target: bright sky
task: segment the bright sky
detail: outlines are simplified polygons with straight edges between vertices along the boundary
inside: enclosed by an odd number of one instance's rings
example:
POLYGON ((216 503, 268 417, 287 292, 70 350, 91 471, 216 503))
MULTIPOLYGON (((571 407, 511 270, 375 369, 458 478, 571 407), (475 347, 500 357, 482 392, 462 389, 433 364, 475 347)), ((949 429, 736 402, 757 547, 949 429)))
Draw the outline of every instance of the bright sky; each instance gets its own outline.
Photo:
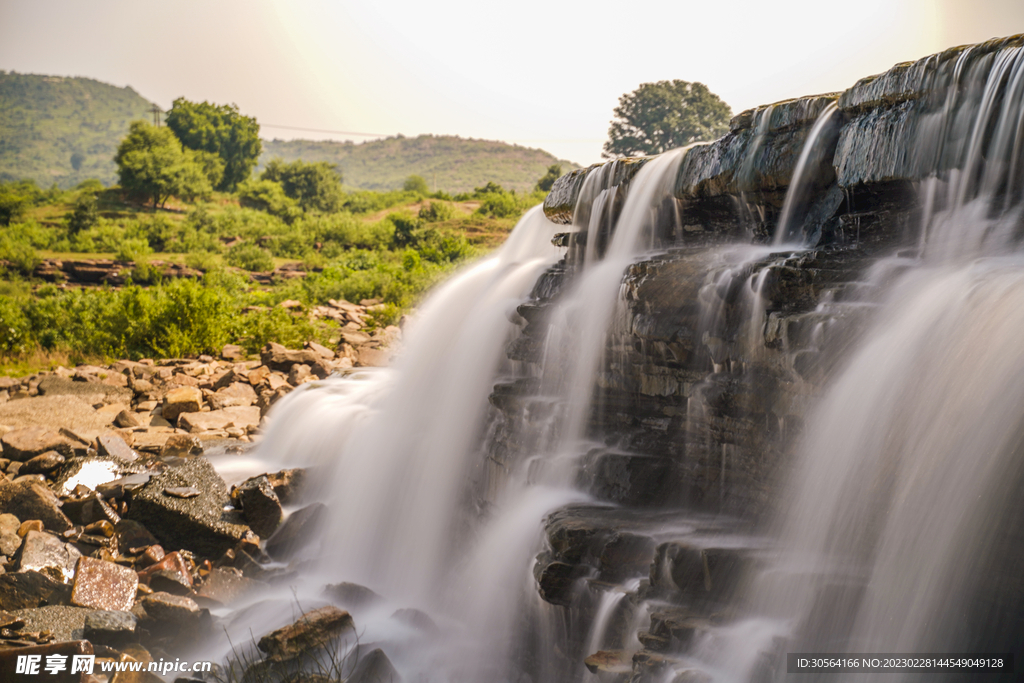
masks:
POLYGON ((499 3, 459 0, 392 0, 388 2, 319 0, 0 0, 0 70, 87 77, 134 89, 166 110, 175 97, 237 104, 243 113, 258 117, 264 137, 367 140, 374 135, 448 134, 506 141, 539 148, 581 164, 597 162, 617 98, 644 82, 676 78, 703 82, 735 111, 791 97, 845 89, 859 78, 952 46, 1024 32, 1024 0, 732 0, 724 2, 681 0, 579 1, 539 0, 499 3), (277 126, 350 132, 342 135, 288 129, 277 126))

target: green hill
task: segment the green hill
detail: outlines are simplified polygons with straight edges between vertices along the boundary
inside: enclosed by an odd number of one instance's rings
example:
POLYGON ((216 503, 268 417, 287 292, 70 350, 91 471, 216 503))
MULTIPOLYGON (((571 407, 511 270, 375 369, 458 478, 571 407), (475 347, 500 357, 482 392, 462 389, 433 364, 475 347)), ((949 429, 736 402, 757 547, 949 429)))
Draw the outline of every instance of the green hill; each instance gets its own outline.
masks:
POLYGON ((116 169, 113 159, 119 141, 127 132, 130 120, 149 117, 152 104, 129 87, 121 88, 91 79, 0 72, 0 182, 31 178, 44 188, 55 183, 62 188, 69 188, 88 178, 96 178, 108 185, 117 182, 116 169))
POLYGON ((374 190, 400 189, 408 175, 421 175, 431 188, 453 193, 466 192, 492 181, 508 189, 529 192, 552 164, 561 163, 564 173, 579 167, 574 163, 559 160, 547 152, 499 142, 447 136, 423 135, 415 138, 397 137, 363 143, 297 140, 264 140, 264 152, 260 160, 261 166, 271 159, 325 161, 337 165, 346 186, 374 190))

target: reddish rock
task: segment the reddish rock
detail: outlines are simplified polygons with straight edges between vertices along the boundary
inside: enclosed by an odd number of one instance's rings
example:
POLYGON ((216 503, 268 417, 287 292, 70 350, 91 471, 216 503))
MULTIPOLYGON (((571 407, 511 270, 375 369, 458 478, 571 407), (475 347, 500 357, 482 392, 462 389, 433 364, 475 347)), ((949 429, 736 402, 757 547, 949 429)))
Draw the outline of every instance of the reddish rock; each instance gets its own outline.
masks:
POLYGON ((258 648, 268 655, 267 660, 273 662, 289 661, 329 643, 333 639, 354 628, 354 623, 349 613, 332 606, 327 606, 303 614, 296 622, 265 635, 258 642, 258 648))
MULTIPOLYGON (((46 681, 46 683, 84 683, 92 678, 84 671, 73 672, 74 657, 94 655, 93 645, 87 641, 68 641, 44 645, 5 649, 0 649, 0 681, 11 682, 46 681), (31 657, 38 667, 32 674, 17 674, 18 657, 31 657), (46 667, 50 656, 60 656, 55 660, 62 663, 61 669, 52 673, 46 667)), ((95 666, 93 672, 99 674, 99 667, 95 666)))
POLYGON ((65 457, 56 451, 49 451, 42 454, 35 456, 24 462, 23 466, 19 470, 19 475, 36 474, 45 474, 50 472, 65 462, 65 457))
POLYGON ((134 601, 139 580, 137 574, 129 568, 109 562, 86 557, 82 557, 78 561, 71 596, 71 603, 78 606, 89 607, 97 609, 126 611, 130 609, 134 601))
POLYGON ((204 449, 200 440, 195 436, 184 434, 173 434, 167 438, 160 450, 160 457, 181 457, 202 455, 204 449))
POLYGON ((40 427, 29 427, 10 431, 0 439, 4 457, 16 461, 25 461, 33 457, 49 451, 56 451, 67 457, 73 454, 73 445, 69 439, 56 430, 40 427))
POLYGON ((57 497, 44 485, 33 481, 14 482, 0 481, 0 509, 25 520, 40 520, 47 529, 57 532, 62 532, 71 528, 71 522, 60 510, 57 497))
POLYGON ((197 622, 201 612, 197 603, 189 597, 160 592, 156 592, 141 598, 140 602, 148 616, 158 621, 167 622, 174 625, 185 626, 191 625, 197 622))
POLYGON ((189 588, 192 588, 192 580, 187 563, 185 561, 177 551, 167 554, 158 561, 138 573, 139 580, 148 585, 152 577, 162 572, 168 572, 180 576, 180 581, 176 581, 189 588))

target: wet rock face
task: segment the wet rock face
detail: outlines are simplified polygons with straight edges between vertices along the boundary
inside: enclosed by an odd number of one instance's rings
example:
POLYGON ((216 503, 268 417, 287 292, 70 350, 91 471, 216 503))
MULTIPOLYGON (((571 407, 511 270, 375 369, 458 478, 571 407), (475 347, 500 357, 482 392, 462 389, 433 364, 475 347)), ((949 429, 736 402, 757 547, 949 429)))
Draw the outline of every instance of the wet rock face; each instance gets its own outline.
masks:
POLYGON ((327 606, 305 613, 295 622, 263 636, 258 642, 259 649, 266 654, 269 661, 276 662, 290 661, 309 653, 354 629, 353 621, 349 613, 332 606, 327 606))

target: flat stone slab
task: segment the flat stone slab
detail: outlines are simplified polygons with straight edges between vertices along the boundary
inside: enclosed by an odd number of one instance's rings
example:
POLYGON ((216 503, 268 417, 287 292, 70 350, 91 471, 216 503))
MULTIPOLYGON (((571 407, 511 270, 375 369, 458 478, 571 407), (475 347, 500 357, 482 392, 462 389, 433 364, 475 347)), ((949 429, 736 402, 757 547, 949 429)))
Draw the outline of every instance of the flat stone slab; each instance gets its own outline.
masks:
POLYGON ((37 456, 52 451, 67 456, 71 455, 74 443, 56 429, 37 426, 32 426, 13 430, 4 435, 0 440, 3 451, 3 457, 12 460, 25 462, 37 456))
POLYGON ((59 605, 50 605, 41 607, 18 610, 13 613, 18 619, 25 623, 20 630, 30 632, 50 631, 57 641, 63 641, 80 639, 84 638, 84 629, 87 617, 93 611, 87 608, 59 605))
POLYGON ((226 429, 230 427, 238 427, 244 429, 257 426, 261 418, 259 406, 235 406, 222 409, 205 412, 183 413, 180 419, 180 427, 192 433, 226 429))
MULTIPOLYGON (((130 404, 133 397, 133 391, 125 387, 115 386, 99 382, 75 381, 57 376, 51 375, 40 380, 38 389, 41 396, 77 396, 87 402, 99 395, 100 399, 89 404, 98 402, 130 404)), ((104 371, 114 375, 113 371, 104 371)))
POLYGON ((49 533, 34 531, 29 531, 25 536, 23 544, 21 548, 18 571, 38 571, 64 583, 69 583, 75 575, 75 566, 81 554, 78 550, 49 533))
POLYGON ((49 395, 13 400, 0 405, 0 425, 15 427, 43 426, 55 430, 61 428, 102 429, 109 425, 114 416, 98 413, 91 404, 76 396, 68 395, 49 395))

